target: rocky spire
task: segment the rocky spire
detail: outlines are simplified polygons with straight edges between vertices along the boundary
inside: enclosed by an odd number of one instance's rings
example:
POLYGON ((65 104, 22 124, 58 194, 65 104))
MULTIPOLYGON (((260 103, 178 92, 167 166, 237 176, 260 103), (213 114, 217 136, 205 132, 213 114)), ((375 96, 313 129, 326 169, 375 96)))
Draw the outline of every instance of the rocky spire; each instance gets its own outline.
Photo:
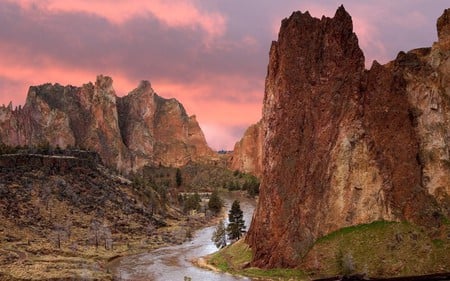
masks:
MULTIPOLYGON (((262 125, 264 133, 262 182, 259 201, 247 238, 255 254, 253 264, 262 267, 295 267, 316 239, 341 227, 381 220, 406 220, 431 227, 439 225, 441 215, 448 213, 448 191, 450 168, 445 168, 440 159, 447 159, 449 145, 444 136, 449 134, 447 99, 440 98, 446 94, 443 86, 433 82, 426 84, 430 77, 441 77, 435 81, 447 81, 446 56, 437 59, 436 55, 448 53, 448 49, 435 52, 433 66, 429 57, 430 49, 414 51, 400 57, 393 63, 383 66, 376 63, 369 72, 364 69, 364 55, 359 47, 350 16, 341 5, 333 18, 315 19, 308 13, 295 12, 287 19, 283 20, 277 41, 272 43, 266 81, 262 125), (418 117, 424 112, 428 112, 433 108, 432 118, 418 117), (432 143, 430 135, 439 143, 438 147, 432 143), (438 131, 435 122, 440 123, 438 131), (429 104, 428 100, 439 105, 429 104)), ((440 38, 446 37, 448 17, 443 15, 438 23, 440 38)))
POLYGON ((440 41, 448 40, 450 36, 450 8, 447 8, 439 18, 437 21, 437 30, 439 42, 440 41))

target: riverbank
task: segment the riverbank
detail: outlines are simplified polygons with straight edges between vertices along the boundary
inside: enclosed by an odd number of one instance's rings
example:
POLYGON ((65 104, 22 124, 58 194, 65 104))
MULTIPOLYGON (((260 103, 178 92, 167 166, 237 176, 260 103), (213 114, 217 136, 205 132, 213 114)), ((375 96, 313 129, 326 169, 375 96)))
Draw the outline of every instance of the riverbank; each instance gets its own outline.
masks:
MULTIPOLYGON (((128 234, 112 234, 110 245, 105 246, 102 240, 97 248, 93 245, 78 245, 61 242, 60 248, 55 247, 55 243, 50 239, 32 239, 27 243, 19 241, 4 239, 1 243, 0 251, 2 264, 0 271, 0 280, 91 280, 113 280, 113 275, 108 265, 111 261, 121 257, 141 254, 154 251, 161 248, 181 244, 189 239, 199 229, 216 223, 217 219, 213 217, 209 218, 205 217, 204 213, 196 213, 188 216, 180 217, 176 219, 167 219, 167 226, 158 228, 147 234, 140 234, 131 230, 128 234)), ((74 227, 72 235, 73 240, 80 235, 74 227)), ((4 233, 8 227, 4 225, 4 233)))
POLYGON ((217 252, 203 258, 206 264, 204 265, 196 263, 206 269, 211 268, 217 271, 229 273, 234 275, 243 276, 259 280, 290 280, 294 281, 301 280, 310 280, 305 272, 299 269, 261 269, 249 266, 253 256, 253 254, 249 246, 241 239, 217 252))

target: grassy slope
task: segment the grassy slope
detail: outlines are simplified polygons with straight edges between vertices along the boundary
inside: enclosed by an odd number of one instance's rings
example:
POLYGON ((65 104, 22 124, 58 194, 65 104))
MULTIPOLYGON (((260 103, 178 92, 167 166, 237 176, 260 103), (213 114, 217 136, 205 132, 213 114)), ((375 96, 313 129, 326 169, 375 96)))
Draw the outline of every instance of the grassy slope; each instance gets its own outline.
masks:
POLYGON ((366 274, 372 277, 378 277, 418 275, 450 271, 450 225, 444 224, 438 229, 432 231, 404 222, 400 223, 394 222, 377 221, 372 223, 344 228, 318 239, 305 258, 301 267, 306 269, 311 274, 317 276, 325 276, 354 273, 366 274))
POLYGON ((277 280, 303 280, 309 278, 316 278, 347 274, 366 274, 371 277, 404 276, 446 272, 450 271, 450 226, 447 222, 438 230, 430 231, 408 223, 378 221, 372 223, 344 228, 321 238, 316 242, 297 269, 281 269, 263 270, 255 268, 246 268, 252 257, 251 249, 242 240, 217 252, 208 258, 208 262, 222 271, 251 277, 270 278, 277 280))
POLYGON ((233 244, 226 247, 207 258, 210 264, 222 271, 244 276, 257 278, 272 279, 276 280, 280 279, 285 280, 305 280, 306 276, 301 270, 293 269, 276 269, 264 270, 257 268, 247 267, 253 256, 252 252, 248 245, 243 240, 239 240, 233 244))

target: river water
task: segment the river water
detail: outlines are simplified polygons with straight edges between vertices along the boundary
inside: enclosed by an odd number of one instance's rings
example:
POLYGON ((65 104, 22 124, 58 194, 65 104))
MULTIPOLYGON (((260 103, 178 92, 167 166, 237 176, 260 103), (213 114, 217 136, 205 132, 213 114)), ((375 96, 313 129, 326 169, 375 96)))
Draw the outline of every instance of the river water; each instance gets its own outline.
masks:
MULTIPOLYGON (((186 277, 190 277, 192 281, 202 280, 203 281, 214 281, 219 280, 221 281, 252 280, 248 278, 234 276, 223 273, 218 273, 199 268, 193 265, 191 261, 196 258, 210 254, 218 250, 211 240, 215 226, 200 229, 196 232, 193 239, 180 245, 165 247, 159 249, 148 253, 123 257, 118 259, 113 262, 114 275, 117 280, 128 280, 139 281, 143 280, 158 281, 184 281, 186 277)), ((240 196, 241 208, 244 213, 244 218, 247 229, 249 227, 255 205, 255 201, 240 196)), ((225 207, 227 211, 230 209, 232 198, 225 198, 225 207)))

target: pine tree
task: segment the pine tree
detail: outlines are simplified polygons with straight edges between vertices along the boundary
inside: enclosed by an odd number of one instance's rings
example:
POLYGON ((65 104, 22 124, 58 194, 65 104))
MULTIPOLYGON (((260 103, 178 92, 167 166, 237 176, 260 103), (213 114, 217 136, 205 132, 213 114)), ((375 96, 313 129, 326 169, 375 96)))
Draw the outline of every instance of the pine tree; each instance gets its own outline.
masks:
POLYGON ((218 214, 221 210, 223 206, 222 200, 220 199, 219 194, 217 190, 214 190, 208 202, 208 208, 213 212, 216 214, 218 214))
POLYGON ((226 236, 226 230, 225 225, 223 220, 221 220, 218 225, 217 225, 215 230, 213 233, 212 240, 216 246, 218 248, 222 248, 226 246, 227 245, 226 236))
POLYGON ((229 222, 227 229, 228 237, 232 240, 241 238, 242 234, 245 230, 245 222, 243 218, 243 212, 240 207, 240 203, 237 199, 233 203, 228 216, 229 222))
POLYGON ((177 168, 176 173, 176 183, 179 188, 182 184, 182 177, 181 172, 179 168, 177 168))

